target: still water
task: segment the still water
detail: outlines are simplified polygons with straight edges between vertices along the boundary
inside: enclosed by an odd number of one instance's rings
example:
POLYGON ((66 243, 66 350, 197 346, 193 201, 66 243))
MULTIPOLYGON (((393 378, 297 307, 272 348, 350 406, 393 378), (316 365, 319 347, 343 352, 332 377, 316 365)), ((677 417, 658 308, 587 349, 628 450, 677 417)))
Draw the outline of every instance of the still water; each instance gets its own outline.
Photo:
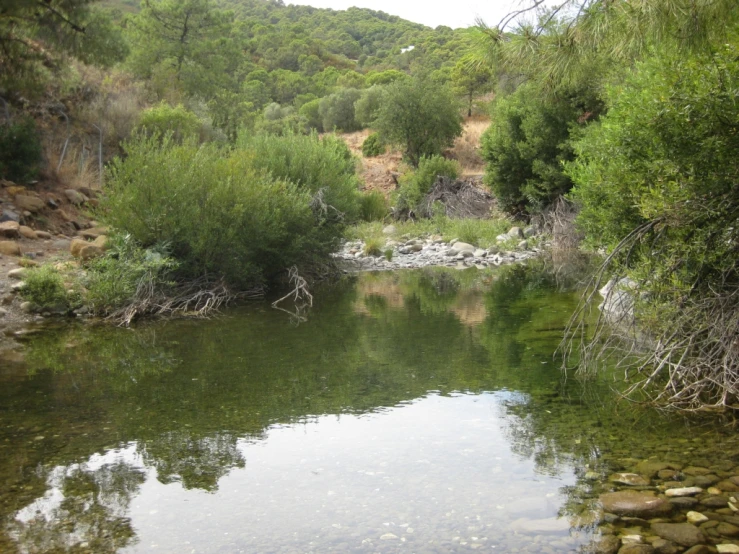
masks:
POLYGON ((649 459, 725 459, 731 468, 738 449, 735 438, 718 428, 666 420, 654 412, 636 411, 616 401, 607 380, 586 384, 563 376, 553 355, 577 298, 546 272, 511 266, 497 272, 438 270, 363 275, 317 291, 314 307, 301 322, 262 303, 233 309, 212 320, 147 323, 130 330, 83 326, 45 331, 26 337, 21 348, 0 358, 0 552, 229 552, 263 553, 418 552, 573 552, 598 536, 594 507, 599 493, 608 489, 607 476, 633 462, 649 459))

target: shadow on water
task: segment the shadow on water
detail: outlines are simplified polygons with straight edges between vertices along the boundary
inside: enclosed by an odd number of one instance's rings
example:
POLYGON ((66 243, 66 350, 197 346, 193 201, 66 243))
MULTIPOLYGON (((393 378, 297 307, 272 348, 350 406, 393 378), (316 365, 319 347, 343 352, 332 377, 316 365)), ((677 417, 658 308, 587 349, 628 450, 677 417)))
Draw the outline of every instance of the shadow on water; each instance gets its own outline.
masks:
POLYGON ((568 552, 587 542, 595 528, 597 495, 608 488, 605 477, 634 459, 733 455, 737 444, 709 427, 697 431, 685 422, 672 422, 616 402, 607 381, 586 385, 562 375, 553 354, 578 292, 561 284, 556 273, 535 265, 491 272, 434 270, 363 275, 320 290, 307 323, 294 327, 284 315, 261 304, 245 306, 208 321, 174 321, 143 324, 132 330, 78 326, 38 333, 27 340, 22 356, 0 364, 0 550, 13 552, 144 551, 156 546, 162 551, 235 552, 396 552, 408 547, 420 552, 445 552, 475 548, 528 552, 568 552))

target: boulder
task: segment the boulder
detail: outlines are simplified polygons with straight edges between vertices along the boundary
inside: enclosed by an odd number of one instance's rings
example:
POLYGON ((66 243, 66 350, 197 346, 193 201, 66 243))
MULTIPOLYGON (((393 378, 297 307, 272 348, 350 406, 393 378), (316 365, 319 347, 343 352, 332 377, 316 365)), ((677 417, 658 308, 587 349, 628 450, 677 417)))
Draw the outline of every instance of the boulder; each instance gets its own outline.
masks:
POLYGON ((523 230, 519 227, 512 227, 508 232, 507 234, 508 238, 514 238, 523 239, 525 238, 523 230))
POLYGON ((655 523, 650 527, 654 533, 664 539, 686 547, 689 547, 706 542, 706 538, 702 531, 697 527, 689 523, 655 523))
POLYGON ((656 517, 670 513, 673 509, 671 504, 666 500, 648 493, 628 490, 601 494, 599 498, 604 511, 618 515, 634 516, 641 517, 656 517))
POLYGON ((80 253, 83 248, 87 246, 91 243, 81 239, 73 239, 70 244, 70 251, 73 257, 78 258, 80 257, 80 253))
POLYGON ((92 260, 101 256, 104 254, 104 250, 98 246, 89 242, 88 244, 81 248, 79 252, 79 258, 84 261, 92 260))
POLYGON ((0 254, 11 256, 21 256, 21 251, 20 247, 16 242, 12 241, 0 241, 0 254))
POLYGON ((63 192, 69 201, 71 203, 75 205, 80 205, 90 200, 86 196, 77 190, 73 189, 68 189, 63 192))
POLYGON ((14 221, 6 221, 1 223, 0 224, 0 236, 8 238, 20 238, 20 226, 18 222, 14 221))
POLYGON ((40 198, 34 196, 28 195, 24 195, 20 194, 15 196, 14 203, 18 209, 24 211, 28 211, 32 213, 36 213, 42 210, 45 206, 44 201, 40 198))
POLYGON ((38 239, 38 235, 37 234, 32 228, 25 226, 20 226, 19 229, 20 234, 25 238, 34 240, 38 239))
POLYGON ((459 241, 454 244, 454 248, 459 252, 470 251, 468 252, 473 252, 477 249, 473 245, 459 241))

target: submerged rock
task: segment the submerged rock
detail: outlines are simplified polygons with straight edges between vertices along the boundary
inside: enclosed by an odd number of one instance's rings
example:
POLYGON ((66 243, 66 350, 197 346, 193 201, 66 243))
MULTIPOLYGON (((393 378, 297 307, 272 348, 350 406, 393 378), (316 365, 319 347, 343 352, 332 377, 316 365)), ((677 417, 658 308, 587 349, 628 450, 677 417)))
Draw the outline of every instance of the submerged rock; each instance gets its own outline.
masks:
POLYGON ((605 511, 619 515, 624 515, 644 517, 654 517, 670 513, 673 509, 671 504, 666 500, 648 493, 628 490, 601 494, 599 499, 605 511))
POLYGON ((633 486, 646 486, 650 484, 649 480, 646 479, 640 475, 633 473, 617 473, 610 476, 609 480, 613 482, 633 486))
POLYGON ((669 489, 665 491, 665 495, 669 497, 674 497, 693 496, 703 492, 703 489, 699 487, 684 487, 682 488, 677 488, 669 489))
POLYGON ((702 531, 697 527, 689 523, 654 523, 651 528, 654 533, 662 538, 681 545, 689 547, 705 542, 706 538, 702 531))

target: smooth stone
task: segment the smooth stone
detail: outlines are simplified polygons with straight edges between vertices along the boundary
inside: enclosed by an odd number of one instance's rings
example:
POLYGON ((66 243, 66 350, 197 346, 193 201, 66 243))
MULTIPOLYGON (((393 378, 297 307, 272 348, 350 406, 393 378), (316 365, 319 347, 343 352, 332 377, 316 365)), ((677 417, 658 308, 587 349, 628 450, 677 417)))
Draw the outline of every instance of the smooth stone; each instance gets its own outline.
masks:
POLYGON ((732 537, 739 535, 739 527, 725 522, 721 522, 716 526, 716 530, 723 536, 732 537))
POLYGON ((654 533, 666 540, 688 547, 705 542, 705 536, 699 528, 689 523, 654 523, 651 528, 654 533))
POLYGON ((673 507, 668 501, 662 498, 656 497, 648 493, 627 490, 601 494, 599 499, 603 507, 604 511, 620 515, 624 515, 648 517, 655 517, 668 514, 672 511, 673 507))
POLYGON ((620 540, 616 537, 612 535, 601 537, 601 539, 593 545, 592 549, 588 550, 589 552, 593 552, 593 554, 616 554, 621 546, 620 540))
POLYGON ((669 497, 675 497, 692 496, 703 492, 703 489, 699 487, 684 487, 682 488, 675 488, 669 489, 665 491, 665 495, 669 497))
POLYGON ((669 498, 670 503, 679 508, 689 508, 694 506, 698 504, 698 500, 693 497, 679 497, 675 498, 669 498))
POLYGON ((461 242, 457 242, 453 244, 454 248, 460 252, 467 251, 471 253, 473 253, 476 249, 477 248, 472 245, 467 243, 461 242))
POLYGON ((633 473, 617 473, 609 476, 609 481, 622 484, 633 486, 646 486, 650 484, 649 480, 646 479, 640 475, 633 473))
POLYGON ((398 538, 398 536, 392 533, 385 533, 387 534, 383 534, 380 538, 380 540, 397 540, 398 538))
POLYGON ((655 554, 678 554, 682 549, 678 547, 671 542, 664 539, 659 538, 652 541, 651 544, 654 549, 655 554))
POLYGON ((711 473, 711 472, 708 468, 691 466, 683 469, 683 473, 687 475, 694 476, 707 475, 711 473))
POLYGON ((19 228, 20 235, 27 239, 34 240, 38 240, 38 234, 34 230, 27 226, 21 225, 19 228))
POLYGON ((715 486, 725 492, 739 492, 739 487, 735 483, 730 480, 724 480, 717 483, 715 486))
POLYGON ((15 196, 14 203, 19 210, 24 211, 28 211, 33 213, 37 213, 45 207, 45 204, 43 200, 37 197, 28 195, 19 195, 21 194, 15 196))
POLYGON ((639 463, 635 468, 635 472, 639 474, 645 475, 650 478, 656 476, 660 470, 669 469, 674 469, 670 464, 663 462, 645 460, 645 461, 639 463))
POLYGON ((709 496, 700 500, 700 504, 708 507, 715 508, 722 508, 727 506, 728 502, 728 498, 721 496, 709 496))
POLYGON ((702 514, 698 512, 694 511, 689 511, 686 515, 688 522, 692 524, 703 523, 701 522, 709 521, 709 518, 702 514))
POLYGON ((654 554, 654 549, 651 545, 639 544, 630 544, 622 547, 618 552, 618 554, 654 554))
POLYGON ((692 547, 687 550, 685 550, 683 554, 716 554, 716 550, 709 547, 705 545, 697 545, 692 547))
POLYGON ((739 546, 732 544, 717 544, 715 546, 719 554, 739 554, 739 546))

